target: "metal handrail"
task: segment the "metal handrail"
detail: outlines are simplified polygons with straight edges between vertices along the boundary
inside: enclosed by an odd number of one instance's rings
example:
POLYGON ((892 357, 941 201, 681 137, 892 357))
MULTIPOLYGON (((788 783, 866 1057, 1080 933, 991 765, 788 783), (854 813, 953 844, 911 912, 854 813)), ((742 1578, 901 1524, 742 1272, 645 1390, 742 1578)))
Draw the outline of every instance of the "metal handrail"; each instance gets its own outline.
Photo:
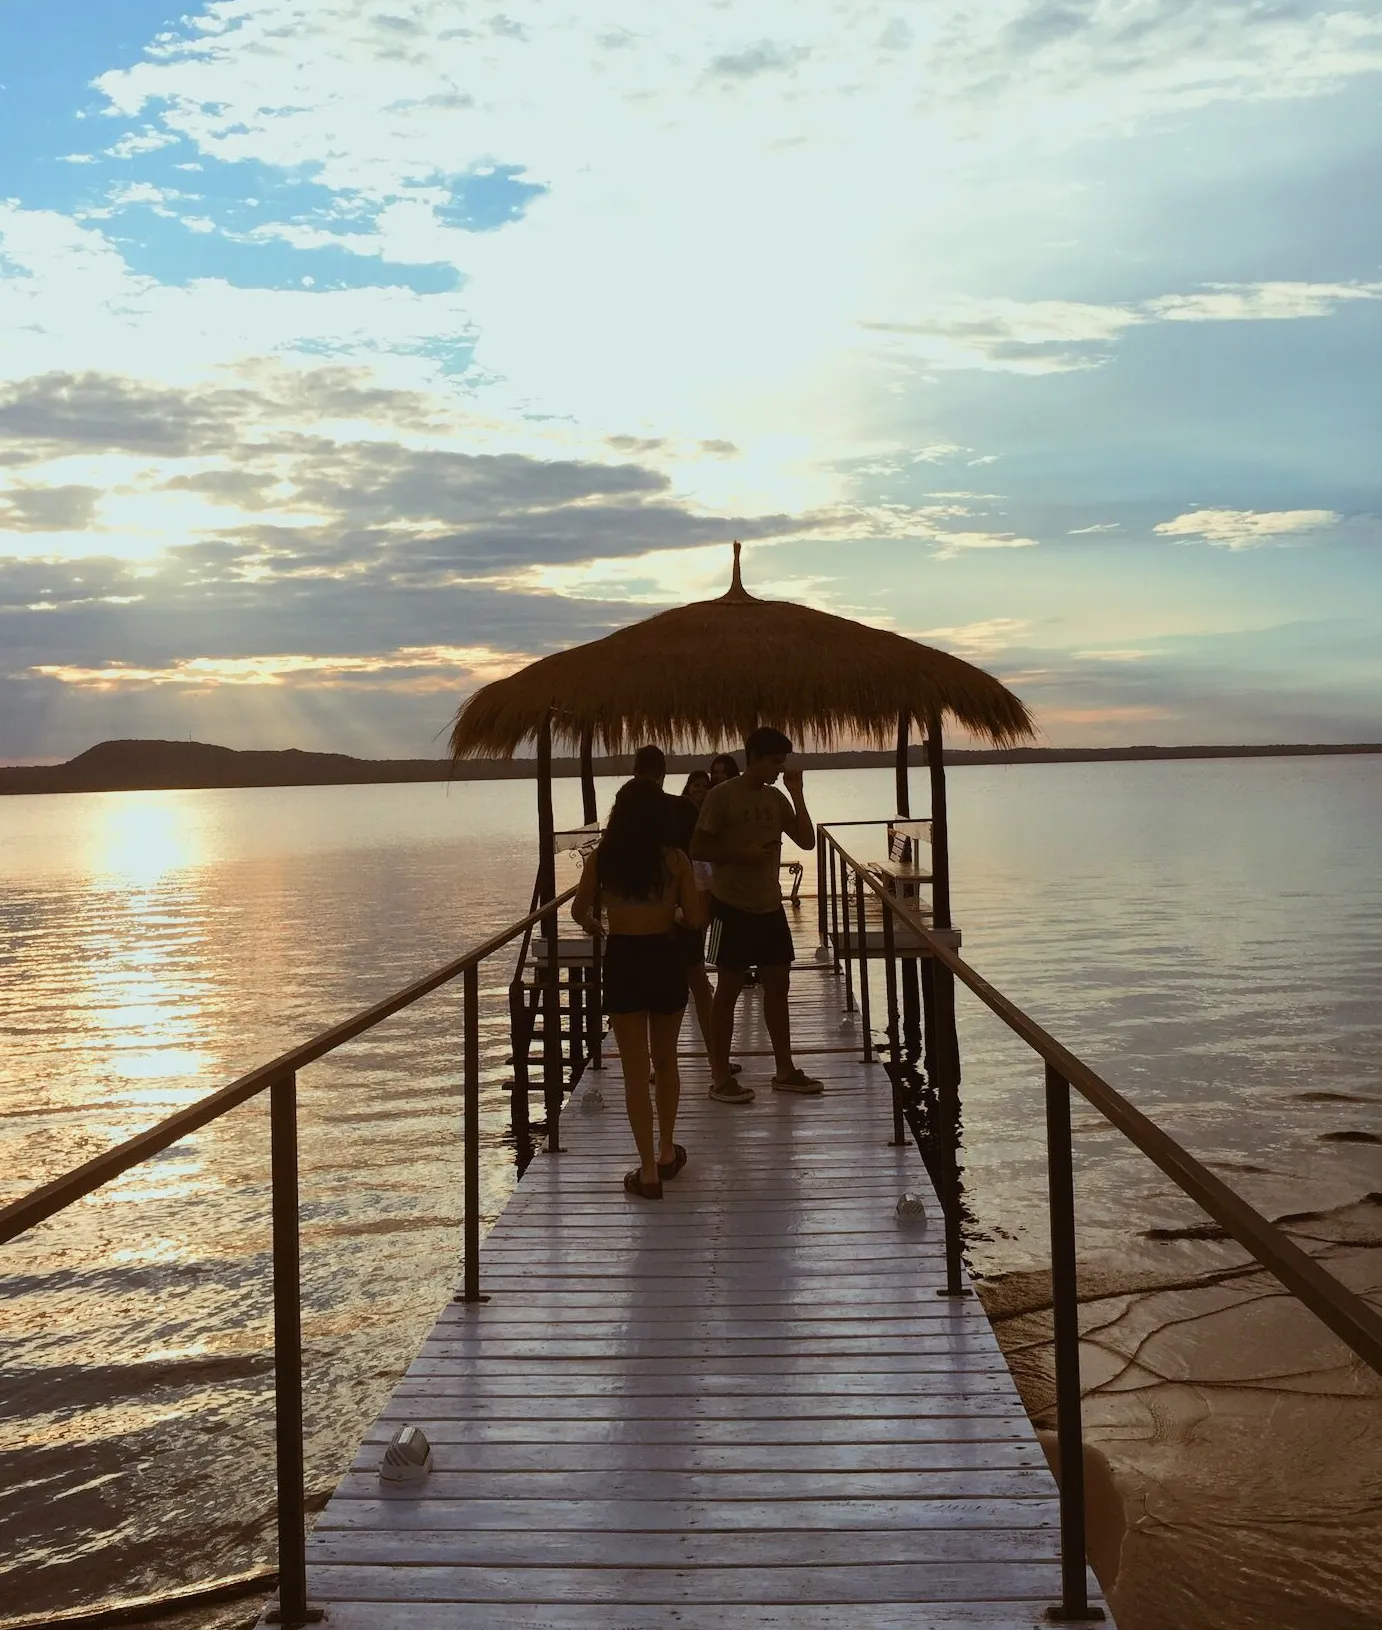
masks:
MULTIPOLYGON (((374 1005, 252 1071, 91 1160, 0 1209, 0 1245, 13 1240, 154 1155, 268 1089, 270 1097, 270 1153, 273 1256, 275 1410, 279 1604, 268 1620, 286 1626, 303 1626, 324 1616, 308 1603, 306 1589, 297 1111, 296 1073, 454 979, 463 976, 463 1302, 483 1301, 479 1288, 479 967, 485 960, 540 924, 555 925, 557 914, 577 893, 573 887, 485 941, 374 1005)), ((562 1057, 548 1049, 544 1086, 549 1103, 560 1104, 562 1057), (559 1078, 550 1079, 553 1061, 559 1078)), ((559 1032, 558 993, 548 986, 547 1032, 559 1032)), ((558 1141, 559 1106, 555 1117, 549 1115, 549 1139, 558 1141)))
MULTIPOLYGON (((1060 1464, 1063 1600, 1057 1616, 1067 1620, 1099 1616, 1086 1600, 1082 1428, 1081 1424, 1072 1148, 1069 1096, 1072 1087, 1365 1362, 1382 1375, 1382 1316, 974 969, 912 909, 885 887, 871 867, 848 851, 824 828, 821 871, 832 894, 829 920, 834 923, 837 863, 847 925, 850 871, 855 875, 857 935, 832 933, 836 957, 859 958, 861 994, 867 986, 866 962, 878 959, 864 936, 863 891, 870 890, 883 909, 885 960, 895 958, 894 918, 916 935, 932 964, 961 982, 1037 1054, 1044 1062, 1052 1260, 1052 1292, 1060 1464)), ((961 1243, 958 1180, 958 1059, 952 1022, 933 1010, 928 1018, 928 1050, 942 1103, 940 1197, 946 1225, 947 1257, 957 1262, 961 1243)), ((895 985, 889 977, 887 1033, 895 1075, 899 1059, 895 985)))
POLYGON ((549 904, 400 991, 249 1073, 139 1134, 0 1209, 0 1245, 8 1242, 101 1186, 251 1098, 281 1078, 294 1073, 375 1026, 486 959, 574 898, 574 887, 549 904))

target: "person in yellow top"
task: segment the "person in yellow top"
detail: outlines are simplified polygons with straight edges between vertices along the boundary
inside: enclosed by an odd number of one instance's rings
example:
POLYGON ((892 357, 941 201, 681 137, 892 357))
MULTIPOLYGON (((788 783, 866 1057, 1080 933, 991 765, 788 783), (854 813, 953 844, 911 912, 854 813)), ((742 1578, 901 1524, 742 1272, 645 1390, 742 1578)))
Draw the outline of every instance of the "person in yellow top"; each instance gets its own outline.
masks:
POLYGON ((711 1040, 712 1097, 727 1103, 751 1103, 754 1090, 736 1081, 729 1066, 737 1001, 750 967, 757 968, 764 992, 764 1015, 775 1056, 774 1090, 819 1094, 824 1085, 795 1066, 792 1054, 788 997, 793 941, 780 895, 779 870, 783 834, 805 850, 815 845, 815 830, 804 800, 802 771, 785 767, 793 744, 780 730, 761 726, 745 742, 746 767, 740 775, 712 788, 706 796, 692 840, 692 858, 711 864, 711 920, 706 957, 717 969, 711 1040), (774 786, 781 775, 788 797, 774 786))

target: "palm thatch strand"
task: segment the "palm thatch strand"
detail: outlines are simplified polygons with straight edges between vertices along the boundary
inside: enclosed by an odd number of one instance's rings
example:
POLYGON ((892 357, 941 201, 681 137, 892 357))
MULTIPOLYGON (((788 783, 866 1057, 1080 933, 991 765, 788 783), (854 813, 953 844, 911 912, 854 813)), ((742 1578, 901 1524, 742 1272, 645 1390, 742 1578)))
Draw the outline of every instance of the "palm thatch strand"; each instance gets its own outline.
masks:
POLYGON ((472 694, 456 715, 451 738, 452 757, 508 756, 537 735, 550 715, 554 740, 577 746, 588 727, 609 753, 620 753, 646 740, 689 749, 706 742, 738 741, 759 724, 772 724, 798 740, 813 739, 828 748, 847 738, 888 743, 904 715, 924 731, 930 721, 948 716, 966 731, 997 746, 1013 745, 1034 735, 1032 720, 1023 702, 991 675, 956 657, 902 636, 798 604, 759 600, 743 590, 736 542, 733 582, 725 596, 660 613, 595 641, 547 657, 472 694))

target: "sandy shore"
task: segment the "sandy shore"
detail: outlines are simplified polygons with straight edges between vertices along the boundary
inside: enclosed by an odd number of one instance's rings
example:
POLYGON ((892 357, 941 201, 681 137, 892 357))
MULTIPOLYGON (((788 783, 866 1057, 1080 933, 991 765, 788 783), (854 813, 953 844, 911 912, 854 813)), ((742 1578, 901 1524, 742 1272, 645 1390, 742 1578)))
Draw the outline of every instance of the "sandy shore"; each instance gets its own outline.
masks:
MULTIPOLYGON (((1082 1367, 1091 1486, 1091 1559, 1124 1630, 1376 1630, 1382 1578, 1382 1381, 1233 1244, 1182 1237, 1152 1241, 1153 1257, 1081 1268, 1082 1367)), ((1048 1277, 1014 1272, 979 1285, 1031 1417, 1043 1429, 1055 1427, 1048 1277)), ((1382 1194, 1369 1194, 1353 1204, 1292 1219, 1287 1230, 1351 1287, 1376 1302, 1382 1294, 1382 1194)))

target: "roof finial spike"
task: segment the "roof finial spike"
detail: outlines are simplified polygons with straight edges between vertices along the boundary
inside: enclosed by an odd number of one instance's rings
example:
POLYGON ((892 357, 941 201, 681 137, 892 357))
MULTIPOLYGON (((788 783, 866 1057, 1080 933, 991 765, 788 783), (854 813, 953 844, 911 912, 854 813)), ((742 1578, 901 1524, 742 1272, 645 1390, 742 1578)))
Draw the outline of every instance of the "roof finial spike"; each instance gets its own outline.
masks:
POLYGON ((737 539, 733 543, 734 558, 731 585, 721 599, 728 601, 748 601, 752 599, 744 589, 741 573, 741 543, 737 539))

